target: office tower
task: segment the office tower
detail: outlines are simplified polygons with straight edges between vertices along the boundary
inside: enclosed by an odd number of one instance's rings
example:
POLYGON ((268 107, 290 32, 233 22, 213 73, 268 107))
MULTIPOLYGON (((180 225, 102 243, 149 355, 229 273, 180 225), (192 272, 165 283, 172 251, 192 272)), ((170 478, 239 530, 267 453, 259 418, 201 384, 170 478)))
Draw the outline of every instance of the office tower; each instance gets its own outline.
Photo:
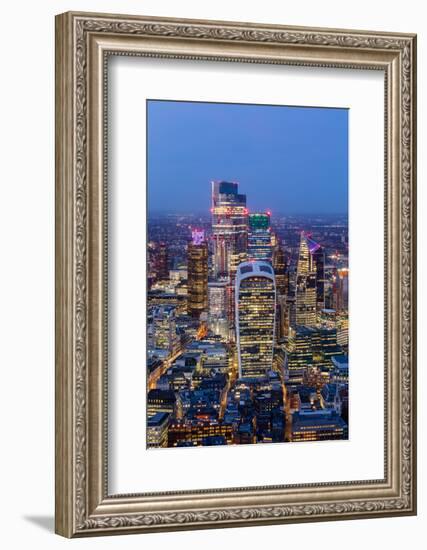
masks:
POLYGON ((170 390, 150 389, 147 395, 147 416, 150 417, 155 415, 156 413, 163 412, 170 414, 171 416, 175 414, 177 407, 177 398, 174 392, 170 390))
POLYGON ((270 212, 264 213, 253 213, 248 215, 248 241, 247 260, 259 260, 270 261, 272 256, 272 239, 270 223, 270 212))
POLYGON ((277 293, 277 285, 276 288, 276 310, 275 325, 276 323, 275 332, 276 343, 277 342, 283 339, 287 334, 287 328, 288 324, 287 319, 287 306, 286 297, 282 295, 277 293))
POLYGON ((341 346, 344 350, 348 351, 349 339, 349 325, 348 316, 346 315, 338 319, 337 324, 337 344, 341 346))
POLYGON ((215 277, 222 276, 230 276, 232 280, 238 264, 246 259, 247 247, 247 220, 246 195, 238 194, 238 183, 221 181, 214 181, 212 184, 212 227, 213 249, 213 271, 215 277))
POLYGON ((311 239, 307 238, 307 241, 310 253, 312 257, 312 262, 315 269, 316 275, 316 303, 317 311, 320 311, 325 308, 325 253, 323 247, 319 244, 311 239))
POLYGON ((168 447, 168 434, 169 414, 165 412, 157 412, 152 416, 148 418, 147 423, 147 447, 151 448, 168 447))
POLYGON ((286 296, 284 313, 283 328, 284 332, 284 336, 288 336, 291 329, 296 327, 295 299, 295 295, 290 294, 286 296))
POLYGON ((336 301, 335 299, 336 295, 336 284, 334 281, 334 275, 332 275, 334 270, 331 270, 329 277, 325 279, 325 309, 335 311, 336 301))
POLYGON ((227 291, 227 285, 226 281, 212 281, 208 283, 208 292, 209 314, 214 316, 221 317, 225 317, 227 310, 227 299, 226 295, 227 291))
POLYGON ((291 330, 289 340, 286 348, 287 362, 286 367, 288 378, 290 383, 299 384, 303 383, 303 378, 308 368, 312 366, 313 359, 312 352, 312 340, 313 328, 302 326, 297 326, 295 330, 291 330))
POLYGON ((185 313, 187 309, 187 296, 185 295, 175 293, 171 294, 163 291, 149 290, 147 294, 147 304, 149 308, 155 306, 167 305, 171 305, 176 307, 176 315, 186 314, 185 313))
POLYGON ((179 338, 176 331, 176 307, 172 305, 161 305, 153 308, 153 333, 154 347, 158 349, 165 349, 172 353, 174 353, 179 348, 179 338))
POLYGON ((304 232, 301 233, 299 255, 297 269, 296 294, 296 325, 312 326, 316 324, 316 306, 317 300, 316 277, 316 268, 313 257, 310 251, 308 239, 304 232))
POLYGON ((188 313, 193 317, 199 318, 201 313, 207 311, 208 303, 208 247, 204 235, 204 231, 200 230, 192 230, 192 240, 188 247, 187 255, 188 261, 188 313))
POLYGON ((272 368, 275 318, 275 307, 276 297, 274 273, 272 267, 268 262, 254 261, 250 262, 244 262, 238 266, 235 289, 236 332, 239 372, 239 377, 257 377, 264 376, 266 371, 272 368))
POLYGON ((335 298, 336 302, 335 305, 335 309, 339 312, 348 311, 348 278, 349 270, 346 268, 337 269, 337 273, 335 285, 335 298))
POLYGON ((210 331, 214 334, 221 337, 222 339, 227 340, 229 336, 228 305, 228 294, 230 291, 230 285, 224 280, 220 280, 218 281, 212 281, 208 283, 208 326, 210 331))
POLYGON ((275 274, 276 287, 276 291, 278 295, 286 296, 288 292, 287 275, 285 255, 280 239, 277 239, 277 243, 273 251, 272 261, 275 274))
POLYGON ((343 385, 347 385, 349 380, 349 368, 348 355, 340 355, 332 357, 333 369, 331 373, 331 381, 343 385))
POLYGON ((337 344, 337 328, 316 327, 312 329, 312 341, 311 341, 313 357, 313 366, 324 367, 328 369, 332 369, 332 357, 338 355, 342 354, 342 349, 337 344))
POLYGON ((207 438, 221 436, 224 440, 224 444, 231 444, 233 432, 231 425, 213 418, 199 418, 187 418, 183 420, 177 420, 171 423, 168 433, 168 446, 173 447, 182 446, 186 444, 190 446, 202 446, 207 438))
POLYGON ((155 250, 156 248, 156 243, 152 241, 147 242, 147 288, 150 289, 157 279, 156 264, 155 258, 156 258, 155 250))
POLYGON ((346 422, 332 409, 323 409, 323 410, 312 412, 295 412, 292 416, 292 430, 291 441, 310 441, 333 440, 343 440, 348 439, 348 427, 346 422))
POLYGON ((168 251, 166 243, 161 242, 157 244, 155 254, 156 262, 156 266, 155 270, 158 279, 167 279, 169 275, 168 255, 168 251))

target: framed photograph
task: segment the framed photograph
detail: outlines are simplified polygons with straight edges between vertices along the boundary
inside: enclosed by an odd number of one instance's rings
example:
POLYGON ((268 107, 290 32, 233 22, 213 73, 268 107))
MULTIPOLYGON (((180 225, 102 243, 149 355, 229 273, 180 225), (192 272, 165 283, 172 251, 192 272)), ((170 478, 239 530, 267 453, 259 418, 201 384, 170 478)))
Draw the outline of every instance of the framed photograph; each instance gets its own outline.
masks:
POLYGON ((407 515, 416 514, 416 329, 416 193, 416 36, 411 34, 341 30, 69 12, 56 17, 56 533, 69 537, 407 515))

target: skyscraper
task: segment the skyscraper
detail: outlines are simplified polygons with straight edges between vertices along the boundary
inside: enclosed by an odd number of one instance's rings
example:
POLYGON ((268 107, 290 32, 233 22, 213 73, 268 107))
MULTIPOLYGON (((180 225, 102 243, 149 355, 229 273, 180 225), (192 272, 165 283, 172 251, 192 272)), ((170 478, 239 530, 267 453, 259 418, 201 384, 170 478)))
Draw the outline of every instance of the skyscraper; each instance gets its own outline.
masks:
POLYGON ((239 377, 257 377, 264 376, 266 371, 272 368, 275 318, 275 305, 276 297, 274 273, 272 267, 268 262, 258 261, 242 262, 238 267, 236 278, 235 289, 236 332, 238 356, 239 377))
POLYGON ((208 294, 209 310, 209 314, 220 317, 226 317, 227 306, 226 287, 226 282, 222 280, 223 281, 210 281, 208 284, 208 294))
POLYGON ((317 327, 313 330, 312 335, 311 344, 313 356, 313 363, 315 366, 332 368, 332 357, 338 355, 342 354, 342 349, 337 344, 337 328, 332 328, 317 327))
POLYGON ((349 337, 349 325, 348 316, 342 316, 337 322, 337 343, 346 351, 348 351, 349 337))
POLYGON ((339 312, 348 311, 348 278, 349 270, 346 268, 342 268, 337 270, 336 287, 336 293, 335 291, 336 300, 335 309, 339 312))
POLYGON ((213 269, 215 278, 222 275, 230 276, 233 279, 238 264, 246 259, 247 247, 247 220, 246 195, 238 194, 238 183, 221 181, 214 181, 212 184, 212 209, 213 259, 213 269))
POLYGON ((169 275, 169 268, 168 264, 169 262, 168 255, 168 251, 166 243, 160 242, 157 246, 156 256, 156 260, 157 266, 156 264, 157 277, 160 279, 167 279, 169 275))
POLYGON ((187 255, 188 257, 188 314, 199 319, 201 313, 207 311, 208 303, 208 247, 204 235, 204 231, 200 230, 192 230, 192 240, 188 247, 187 255))
POLYGON ((172 305, 161 305, 153 308, 153 326, 154 348, 163 349, 167 350, 171 353, 175 352, 179 346, 179 338, 176 331, 176 307, 172 305))
POLYGON ((272 256, 271 230, 270 225, 270 212, 262 213, 257 212, 248 215, 248 260, 259 260, 270 261, 272 256))
POLYGON ((313 265, 315 269, 316 275, 316 303, 317 311, 320 311, 325 308, 325 253, 323 247, 319 244, 311 239, 307 238, 310 254, 312 255, 313 265))
POLYGON ((302 384, 304 374, 311 365, 313 361, 312 356, 312 339, 313 329, 303 326, 297 326, 296 329, 291 331, 286 350, 287 358, 287 365, 288 379, 291 384, 302 384))
POLYGON ((226 340, 229 334, 229 325, 227 316, 228 308, 228 298, 229 284, 223 280, 218 281, 212 281, 208 283, 208 324, 209 328, 214 334, 222 336, 226 340))
POLYGON ((285 256, 281 241, 278 239, 276 245, 274 249, 272 258, 273 268, 275 273, 276 287, 277 293, 283 296, 286 296, 288 292, 288 283, 287 278, 285 256))
POLYGON ((310 251, 308 239, 304 232, 301 233, 299 255, 297 269, 296 292, 296 325, 314 326, 316 322, 316 307, 317 299, 316 276, 316 268, 313 257, 310 251))

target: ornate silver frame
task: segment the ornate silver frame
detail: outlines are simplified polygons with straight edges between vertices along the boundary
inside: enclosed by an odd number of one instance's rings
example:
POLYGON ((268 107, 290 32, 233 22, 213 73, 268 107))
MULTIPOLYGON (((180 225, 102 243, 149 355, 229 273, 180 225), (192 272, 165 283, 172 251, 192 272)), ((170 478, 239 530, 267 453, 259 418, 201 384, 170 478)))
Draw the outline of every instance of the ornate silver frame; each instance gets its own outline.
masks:
POLYGON ((416 303, 415 130, 416 108, 416 36, 410 34, 322 29, 85 13, 66 13, 56 17, 56 514, 56 532, 66 537, 310 521, 406 515, 416 514, 416 424, 415 419, 416 303), (291 64, 322 67, 366 68, 385 72, 386 254, 386 415, 385 476, 383 480, 291 486, 209 490, 148 494, 108 495, 106 480, 106 326, 105 249, 106 61, 107 55, 133 55, 256 63, 291 64))

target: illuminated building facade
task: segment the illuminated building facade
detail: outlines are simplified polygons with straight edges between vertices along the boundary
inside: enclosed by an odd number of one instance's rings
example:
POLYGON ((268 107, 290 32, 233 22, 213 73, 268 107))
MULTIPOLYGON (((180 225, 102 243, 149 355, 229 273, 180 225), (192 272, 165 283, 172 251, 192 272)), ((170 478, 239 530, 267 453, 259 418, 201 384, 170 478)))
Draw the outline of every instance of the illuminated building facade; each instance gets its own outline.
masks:
POLYGON ((264 213, 252 213, 248 215, 248 243, 247 256, 248 260, 259 260, 270 261, 272 256, 272 243, 270 223, 270 212, 264 213))
POLYGON ((227 307, 227 283, 224 281, 213 281, 208 283, 208 294, 209 314, 213 316, 222 317, 226 317, 227 307))
POLYGON ((347 315, 340 317, 337 323, 337 342, 343 349, 348 350, 349 340, 349 325, 348 316, 347 315))
POLYGON ((168 251, 166 243, 162 242, 157 244, 155 252, 155 268, 156 274, 158 279, 167 279, 169 274, 168 263, 168 251))
POLYGON ((162 292, 164 291, 149 290, 147 294, 147 300, 149 309, 156 306, 170 305, 176 307, 176 315, 181 314, 186 312, 187 308, 187 296, 174 293, 162 292))
POLYGON ((304 375, 313 362, 312 351, 312 340, 313 328, 302 326, 297 326, 295 330, 291 330, 291 334, 289 338, 286 351, 287 357, 287 365, 286 369, 288 374, 288 379, 290 383, 302 383, 304 375))
POLYGON ((288 335, 287 312, 287 308, 286 297, 278 293, 276 286, 276 317, 275 322, 276 326, 275 331, 276 342, 279 341, 288 335))
POLYGON ((311 345, 313 357, 313 364, 316 366, 332 369, 332 357, 342 353, 342 349, 337 344, 337 332, 336 328, 315 327, 312 331, 311 345))
POLYGON ((292 436, 291 441, 310 441, 333 440, 342 440, 348 438, 348 430, 347 423, 334 411, 330 409, 320 411, 303 413, 304 412, 297 412, 293 414, 292 423, 292 436))
POLYGON ((179 338, 176 331, 176 308, 172 305, 161 305, 163 306, 158 306, 153 309, 153 332, 154 348, 167 350, 171 353, 175 352, 179 346, 179 338))
POLYGON ((336 383, 348 386, 349 376, 349 370, 348 355, 341 355, 332 357, 333 369, 331 380, 336 383))
POLYGON ((225 444, 231 444, 233 433, 232 427, 230 424, 213 419, 208 419, 196 418, 187 420, 179 420, 171 423, 168 433, 168 446, 173 447, 182 446, 183 443, 191 444, 195 446, 202 445, 205 439, 209 437, 222 437, 225 444))
POLYGON ((230 292, 230 286, 225 280, 220 280, 218 281, 212 281, 208 283, 208 327, 215 335, 220 336, 223 340, 228 340, 229 331, 228 310, 229 310, 228 299, 230 292))
POLYGON ((244 262, 238 266, 235 294, 236 327, 239 373, 239 377, 256 377, 265 376, 266 371, 272 369, 275 320, 276 299, 275 280, 272 266, 267 262, 256 261, 252 262, 244 262))
POLYGON ((335 307, 338 312, 348 311, 348 280, 349 272, 348 268, 342 268, 337 270, 335 297, 336 302, 335 307))
POLYGON ((221 181, 212 183, 212 207, 209 213, 209 188, 206 189, 205 213, 196 209, 190 214, 161 214, 149 225, 147 291, 147 446, 152 447, 183 447, 339 439, 348 438, 348 272, 347 268, 348 247, 341 245, 341 235, 347 228, 339 220, 279 215, 273 217, 269 212, 248 213, 245 195, 240 194, 238 183, 221 181))
POLYGON ((276 289, 277 293, 285 297, 288 293, 288 284, 286 266, 285 256, 281 241, 279 239, 275 247, 274 247, 272 259, 273 267, 275 273, 276 289))
POLYGON ((199 319, 201 313, 207 311, 208 305, 208 248, 203 231, 199 230, 192 230, 192 240, 188 247, 188 282, 187 286, 188 300, 188 314, 199 319))
POLYGON ((169 390, 151 389, 147 395, 147 413, 148 417, 154 416, 156 413, 163 412, 172 415, 175 413, 177 406, 177 400, 176 396, 174 392, 169 390))
POLYGON ((147 448, 159 448, 168 446, 168 434, 169 414, 165 412, 157 412, 152 416, 148 418, 147 423, 147 448))
POLYGON ((233 276, 236 270, 238 264, 246 259, 247 247, 247 234, 248 232, 247 221, 246 195, 238 193, 238 183, 221 181, 214 181, 212 184, 212 205, 211 209, 212 215, 213 257, 213 271, 215 277, 222 276, 233 276))
POLYGON ((316 308, 318 312, 325 308, 325 252, 323 247, 319 244, 311 239, 307 238, 307 241, 312 260, 313 267, 316 275, 316 308))
POLYGON ((297 268, 296 293, 296 325, 312 326, 316 324, 316 306, 317 300, 316 277, 316 269, 310 249, 308 240, 305 234, 301 233, 299 253, 297 268))

